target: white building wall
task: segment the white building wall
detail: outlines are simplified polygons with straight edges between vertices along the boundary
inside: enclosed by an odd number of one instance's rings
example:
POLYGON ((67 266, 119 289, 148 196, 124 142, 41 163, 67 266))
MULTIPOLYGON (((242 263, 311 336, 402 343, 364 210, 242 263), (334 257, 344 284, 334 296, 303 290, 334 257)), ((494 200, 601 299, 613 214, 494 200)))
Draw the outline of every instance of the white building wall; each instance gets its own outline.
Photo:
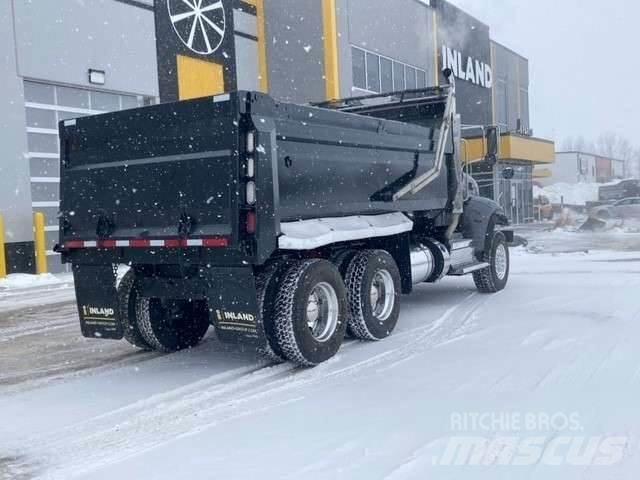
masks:
POLYGON ((545 165, 543 169, 551 171, 551 177, 538 180, 545 186, 560 183, 567 183, 571 184, 580 183, 592 183, 596 182, 596 157, 593 155, 575 152, 557 152, 555 164, 545 165))
POLYGON ((613 174, 614 178, 618 179, 622 179, 625 178, 625 162, 620 160, 612 160, 612 166, 613 174))

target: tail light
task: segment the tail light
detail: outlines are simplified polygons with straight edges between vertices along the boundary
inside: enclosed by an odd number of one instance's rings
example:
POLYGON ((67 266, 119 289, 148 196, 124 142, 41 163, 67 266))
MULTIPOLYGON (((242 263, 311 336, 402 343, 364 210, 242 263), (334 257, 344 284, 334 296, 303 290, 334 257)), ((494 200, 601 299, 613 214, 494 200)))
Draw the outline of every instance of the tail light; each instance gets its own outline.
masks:
POLYGON ((255 152, 256 148, 256 133, 253 131, 251 131, 247 133, 246 142, 246 149, 247 153, 251 154, 255 152))
POLYGON ((255 159, 252 157, 247 158, 246 175, 249 178, 254 178, 255 176, 255 159))
POLYGON ((257 215, 255 211, 250 211, 247 213, 246 220, 246 231, 247 233, 252 235, 256 233, 257 229, 257 215))
POLYGON ((256 187, 256 185, 254 181, 249 181, 246 185, 246 201, 248 205, 255 205, 257 200, 256 187))
POLYGON ((247 181, 246 184, 245 198, 246 204, 251 208, 246 212, 245 223, 245 230, 248 235, 254 235, 257 230, 257 215, 255 210, 255 206, 257 202, 257 192, 255 178, 256 170, 255 155, 257 144, 257 136, 255 131, 251 131, 247 133, 246 142, 246 169, 245 173, 247 181))

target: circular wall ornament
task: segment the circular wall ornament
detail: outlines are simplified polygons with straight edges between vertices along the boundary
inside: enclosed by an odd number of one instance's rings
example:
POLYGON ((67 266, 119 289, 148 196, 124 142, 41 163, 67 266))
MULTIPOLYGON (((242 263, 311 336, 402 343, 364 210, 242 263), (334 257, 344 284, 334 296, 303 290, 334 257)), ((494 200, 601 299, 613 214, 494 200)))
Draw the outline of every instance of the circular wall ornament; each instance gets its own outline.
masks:
POLYGON ((217 51, 224 39, 226 26, 226 22, 224 6, 222 0, 167 0, 168 14, 174 30, 184 45, 196 54, 209 55, 217 51))

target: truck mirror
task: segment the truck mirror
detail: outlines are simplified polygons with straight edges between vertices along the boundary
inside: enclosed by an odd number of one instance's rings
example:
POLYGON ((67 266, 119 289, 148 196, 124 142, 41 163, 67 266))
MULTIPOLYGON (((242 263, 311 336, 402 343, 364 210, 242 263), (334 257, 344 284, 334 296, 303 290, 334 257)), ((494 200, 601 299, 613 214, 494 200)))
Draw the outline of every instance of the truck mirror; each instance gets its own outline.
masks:
POLYGON ((490 126, 485 128, 485 138, 487 149, 485 160, 492 165, 496 163, 498 159, 499 153, 500 132, 499 127, 495 126, 490 126))
POLYGON ((515 174, 515 172, 513 168, 511 167, 507 167, 502 170, 502 175, 505 180, 510 180, 514 178, 515 174))

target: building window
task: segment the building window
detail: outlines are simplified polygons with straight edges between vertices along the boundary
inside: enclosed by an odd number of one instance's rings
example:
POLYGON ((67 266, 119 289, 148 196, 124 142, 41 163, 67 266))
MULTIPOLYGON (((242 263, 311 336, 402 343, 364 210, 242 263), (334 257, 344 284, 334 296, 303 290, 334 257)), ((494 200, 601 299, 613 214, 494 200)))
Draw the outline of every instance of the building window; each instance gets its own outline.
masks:
MULTIPOLYGON (((56 85, 30 81, 24 81, 24 89, 28 159, 30 166, 32 205, 34 211, 44 212, 47 220, 47 241, 49 248, 48 255, 54 255, 51 249, 58 239, 57 214, 59 202, 59 151, 58 122, 68 119, 149 105, 154 102, 153 97, 147 97, 56 85)), ((49 265, 53 271, 61 271, 63 267, 58 260, 52 260, 49 265)))
POLYGON ((366 69, 365 52, 359 49, 354 48, 352 49, 353 77, 353 82, 355 87, 362 89, 366 89, 367 86, 366 81, 366 69))
POLYGON ((420 88, 426 88, 427 86, 427 81, 426 72, 421 70, 417 70, 417 87, 420 88))
POLYGON ((405 66, 406 82, 406 86, 407 90, 416 89, 417 84, 416 77, 416 69, 408 66, 406 68, 405 66))
POLYGON ((393 65, 392 61, 386 58, 380 57, 381 79, 381 92, 390 92, 394 90, 393 77, 393 65))
POLYGON ((508 100, 507 83, 505 78, 498 78, 496 85, 496 123, 501 127, 501 131, 505 132, 510 130, 509 129, 508 100))
POLYGON ((367 71, 367 90, 374 92, 380 92, 380 84, 381 86, 379 61, 380 57, 374 54, 367 53, 366 57, 367 71))
POLYGON ((520 96, 520 111, 519 113, 522 127, 525 131, 529 130, 530 121, 529 114, 529 97, 528 90, 521 87, 519 92, 520 96))
POLYGON ((408 89, 427 88, 427 71, 365 50, 359 47, 352 47, 353 79, 353 88, 373 93, 383 93, 408 89))
POLYGON ((394 90, 399 91, 404 90, 406 86, 405 82, 404 65, 398 62, 393 62, 394 78, 394 90))

